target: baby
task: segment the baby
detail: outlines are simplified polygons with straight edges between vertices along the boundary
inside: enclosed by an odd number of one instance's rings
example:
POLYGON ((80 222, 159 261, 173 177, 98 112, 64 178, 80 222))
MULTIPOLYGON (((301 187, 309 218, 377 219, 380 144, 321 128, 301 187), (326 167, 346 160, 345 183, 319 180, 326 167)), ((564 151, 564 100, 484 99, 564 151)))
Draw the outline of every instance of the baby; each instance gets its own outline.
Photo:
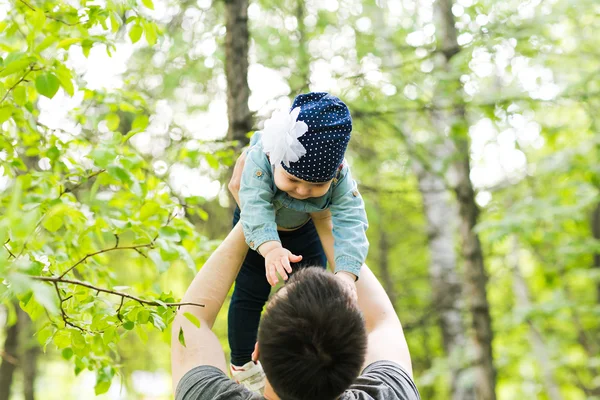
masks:
POLYGON ((250 250, 237 277, 228 317, 232 377, 256 392, 262 391, 263 374, 259 363, 251 361, 261 312, 268 298, 271 286, 279 282, 278 274, 284 281, 302 259, 305 265, 325 265, 328 257, 337 277, 353 287, 367 256, 368 246, 366 231, 368 224, 363 202, 344 157, 352 128, 352 123, 348 107, 338 98, 326 93, 310 93, 297 96, 290 112, 278 111, 266 122, 263 130, 252 137, 241 179, 239 197, 241 211, 235 210, 234 224, 241 220, 246 240, 250 250), (329 226, 314 222, 311 218, 328 209, 331 214, 333 241, 325 239, 331 234, 329 226))

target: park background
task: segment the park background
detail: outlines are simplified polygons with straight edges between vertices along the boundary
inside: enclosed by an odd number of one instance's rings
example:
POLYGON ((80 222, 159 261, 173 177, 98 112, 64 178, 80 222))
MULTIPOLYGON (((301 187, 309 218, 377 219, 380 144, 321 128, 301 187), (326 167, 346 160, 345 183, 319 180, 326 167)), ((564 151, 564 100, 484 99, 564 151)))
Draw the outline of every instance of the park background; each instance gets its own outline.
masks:
MULTIPOLYGON (((309 91, 327 91, 344 99, 352 112, 354 129, 347 156, 365 202, 370 223, 368 263, 381 280, 402 320, 412 355, 416 382, 424 399, 507 399, 600 399, 600 3, 594 0, 101 0, 0 0, 0 399, 170 399, 170 324, 177 303, 197 270, 230 228, 233 204, 225 186, 237 155, 274 109, 289 107, 295 95, 309 91)), ((214 328, 227 347, 225 308, 214 328)))

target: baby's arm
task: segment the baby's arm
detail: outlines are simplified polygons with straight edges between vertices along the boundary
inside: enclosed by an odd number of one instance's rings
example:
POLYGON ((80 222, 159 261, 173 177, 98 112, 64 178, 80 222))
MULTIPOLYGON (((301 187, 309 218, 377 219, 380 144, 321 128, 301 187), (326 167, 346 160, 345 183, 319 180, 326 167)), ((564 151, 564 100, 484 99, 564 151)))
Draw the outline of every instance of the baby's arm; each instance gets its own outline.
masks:
POLYGON ((239 196, 241 214, 240 218, 248 246, 265 257, 266 278, 272 286, 278 283, 277 272, 286 281, 288 277, 287 273, 291 273, 291 267, 290 262, 299 262, 303 258, 293 254, 282 247, 278 233, 275 218, 275 211, 272 203, 275 189, 271 168, 267 159, 259 148, 251 148, 248 153, 241 177, 239 196))
POLYGON ((342 271, 353 275, 358 279, 362 265, 365 263, 369 246, 366 231, 368 224, 364 203, 349 169, 346 167, 345 173, 334 189, 331 202, 332 226, 332 232, 334 239, 334 246, 335 272, 338 273, 342 271))
POLYGON ((302 256, 295 255, 283 247, 279 241, 269 241, 260 246, 259 253, 264 256, 265 260, 266 277, 269 283, 273 286, 278 283, 277 273, 281 276, 283 280, 288 280, 288 274, 292 272, 291 263, 296 263, 302 261, 302 256))
POLYGON ((317 232, 322 245, 331 270, 333 273, 335 270, 334 243, 334 239, 332 231, 333 227, 331 212, 329 209, 315 213, 311 213, 311 217, 315 226, 317 232))
MULTIPOLYGON (((329 264, 332 271, 336 271, 334 253, 334 246, 333 225, 331 211, 328 209, 323 211, 310 214, 321 242, 329 264)), ((340 270, 334 275, 344 283, 354 296, 357 297, 355 282, 358 276, 346 271, 340 270)))

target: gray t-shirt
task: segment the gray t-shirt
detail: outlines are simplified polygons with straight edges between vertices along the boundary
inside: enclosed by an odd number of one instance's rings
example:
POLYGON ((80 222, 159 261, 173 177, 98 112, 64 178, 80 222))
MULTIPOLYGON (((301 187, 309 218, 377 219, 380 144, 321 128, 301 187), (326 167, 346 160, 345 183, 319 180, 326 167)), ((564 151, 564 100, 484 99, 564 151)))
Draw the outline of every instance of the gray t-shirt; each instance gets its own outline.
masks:
MULTIPOLYGON (((367 366, 351 387, 345 391, 339 400, 420 400, 418 391, 413 381, 404 369, 396 363, 389 361, 377 361, 367 366)), ((186 373, 177 386, 176 400, 264 400, 263 396, 253 393, 241 385, 228 378, 222 371, 215 367, 206 365, 196 367, 186 373)))

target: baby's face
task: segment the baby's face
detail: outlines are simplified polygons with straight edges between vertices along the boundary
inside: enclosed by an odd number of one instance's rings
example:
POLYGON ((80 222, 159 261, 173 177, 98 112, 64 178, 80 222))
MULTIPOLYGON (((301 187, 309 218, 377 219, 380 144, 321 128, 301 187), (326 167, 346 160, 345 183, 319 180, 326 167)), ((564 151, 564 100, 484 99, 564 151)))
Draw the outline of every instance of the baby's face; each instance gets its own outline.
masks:
POLYGON ((308 182, 295 177, 287 172, 280 166, 276 166, 274 174, 274 182, 278 189, 285 192, 292 197, 299 200, 304 200, 310 198, 320 197, 326 194, 331 186, 332 180, 326 181, 328 182, 316 183, 308 182))

